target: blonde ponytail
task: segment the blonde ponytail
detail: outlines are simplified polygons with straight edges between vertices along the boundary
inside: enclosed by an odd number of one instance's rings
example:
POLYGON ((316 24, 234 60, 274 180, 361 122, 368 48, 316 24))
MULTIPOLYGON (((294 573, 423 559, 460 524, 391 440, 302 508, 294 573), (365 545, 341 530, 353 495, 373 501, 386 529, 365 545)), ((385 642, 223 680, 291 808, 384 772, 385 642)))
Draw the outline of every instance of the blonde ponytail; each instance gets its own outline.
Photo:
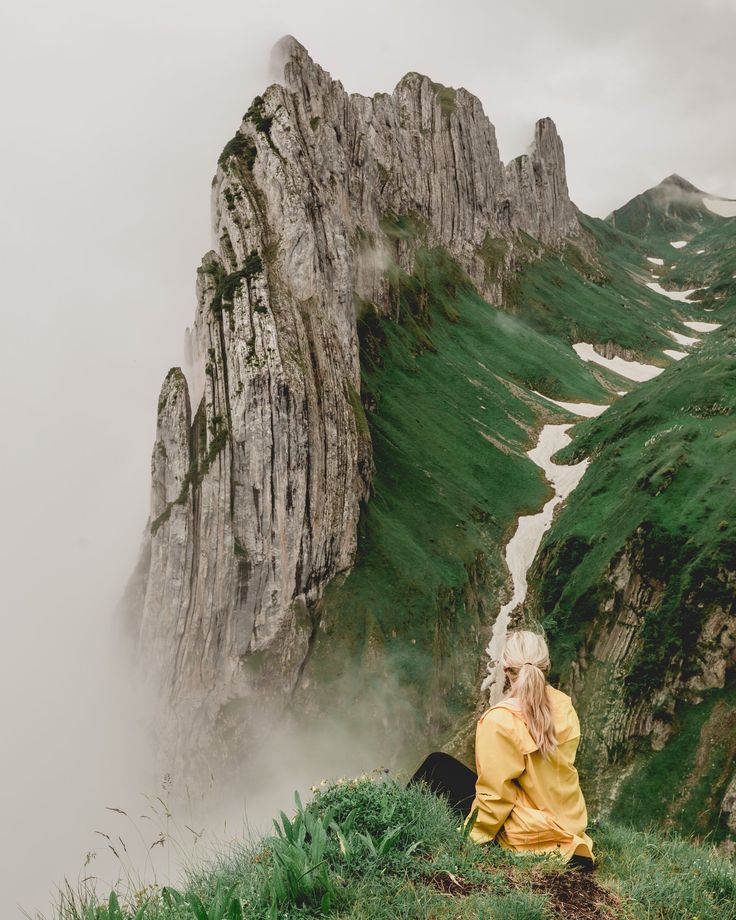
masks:
POLYGON ((544 637, 540 634, 526 630, 514 630, 508 634, 502 658, 502 664, 511 679, 513 694, 517 701, 530 733, 543 756, 548 756, 556 750, 557 742, 552 715, 546 692, 546 674, 549 670, 550 663, 548 650, 544 637))

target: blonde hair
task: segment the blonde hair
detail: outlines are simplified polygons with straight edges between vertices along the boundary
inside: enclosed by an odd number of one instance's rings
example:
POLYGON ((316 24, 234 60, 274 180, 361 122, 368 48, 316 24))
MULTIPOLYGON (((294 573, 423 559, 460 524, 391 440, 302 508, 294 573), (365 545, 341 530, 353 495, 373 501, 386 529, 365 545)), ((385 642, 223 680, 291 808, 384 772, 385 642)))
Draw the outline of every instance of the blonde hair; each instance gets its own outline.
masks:
POLYGON ((546 678, 550 665, 548 648, 543 634, 527 630, 519 629, 508 633, 501 661, 504 670, 508 672, 512 687, 512 694, 518 700, 520 709, 532 737, 543 756, 548 756, 556 750, 557 742, 551 710, 546 692, 546 678))

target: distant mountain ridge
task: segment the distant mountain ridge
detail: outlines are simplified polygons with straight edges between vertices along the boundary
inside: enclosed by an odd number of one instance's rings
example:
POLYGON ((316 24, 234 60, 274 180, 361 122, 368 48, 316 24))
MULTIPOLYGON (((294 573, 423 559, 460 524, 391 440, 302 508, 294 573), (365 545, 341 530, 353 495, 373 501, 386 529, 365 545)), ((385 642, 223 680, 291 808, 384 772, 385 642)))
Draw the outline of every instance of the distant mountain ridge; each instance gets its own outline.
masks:
POLYGON ((608 218, 612 224, 622 231, 646 238, 652 234, 660 232, 677 233, 682 227, 690 232, 696 228, 703 229, 721 216, 708 207, 704 199, 725 200, 708 194, 677 174, 672 174, 657 185, 636 196, 620 208, 614 210, 608 218))

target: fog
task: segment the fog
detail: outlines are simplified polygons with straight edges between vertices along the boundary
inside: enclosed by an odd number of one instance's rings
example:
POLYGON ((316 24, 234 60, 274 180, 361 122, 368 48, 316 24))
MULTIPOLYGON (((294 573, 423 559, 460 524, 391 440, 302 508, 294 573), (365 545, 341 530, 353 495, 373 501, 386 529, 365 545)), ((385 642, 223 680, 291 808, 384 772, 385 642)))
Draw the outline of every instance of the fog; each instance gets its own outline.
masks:
MULTIPOLYGON (((536 117, 552 115, 565 142, 571 195, 583 209, 601 216, 674 171, 711 193, 736 197, 731 75, 736 4, 726 0, 597 3, 471 0, 357 4, 330 2, 129 2, 125 4, 9 0, 0 12, 0 56, 3 126, 0 150, 2 277, 2 543, 3 636, 0 668, 3 742, 0 916, 20 916, 17 905, 46 907, 53 884, 77 875, 86 853, 103 839, 93 832, 124 818, 106 807, 146 810, 140 794, 158 791, 145 732, 146 704, 136 698, 113 627, 114 609, 136 558, 147 514, 150 460, 158 389, 167 369, 183 359, 183 332, 193 317, 195 267, 209 245, 209 191, 216 158, 254 96, 267 82, 270 47, 285 32, 293 33, 350 92, 390 91, 405 71, 419 70, 448 85, 465 86, 479 96, 496 128, 505 160, 525 149, 536 117)), ((274 796, 309 777, 287 774, 275 788, 274 796)))

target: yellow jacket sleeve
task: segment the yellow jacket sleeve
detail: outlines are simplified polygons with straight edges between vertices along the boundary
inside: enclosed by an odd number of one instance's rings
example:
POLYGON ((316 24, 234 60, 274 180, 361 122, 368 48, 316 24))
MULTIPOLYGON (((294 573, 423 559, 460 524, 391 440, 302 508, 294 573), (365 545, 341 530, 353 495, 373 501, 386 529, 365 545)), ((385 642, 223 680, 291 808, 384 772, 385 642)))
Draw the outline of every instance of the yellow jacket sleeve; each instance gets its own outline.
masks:
POLYGON ((474 807, 478 807, 478 814, 473 830, 473 837, 481 835, 486 839, 493 839, 504 824, 516 801, 518 788, 513 780, 521 775, 525 768, 525 760, 520 746, 515 737, 513 725, 514 716, 502 709, 497 709, 488 712, 478 723, 476 733, 476 763, 478 774, 474 807))

